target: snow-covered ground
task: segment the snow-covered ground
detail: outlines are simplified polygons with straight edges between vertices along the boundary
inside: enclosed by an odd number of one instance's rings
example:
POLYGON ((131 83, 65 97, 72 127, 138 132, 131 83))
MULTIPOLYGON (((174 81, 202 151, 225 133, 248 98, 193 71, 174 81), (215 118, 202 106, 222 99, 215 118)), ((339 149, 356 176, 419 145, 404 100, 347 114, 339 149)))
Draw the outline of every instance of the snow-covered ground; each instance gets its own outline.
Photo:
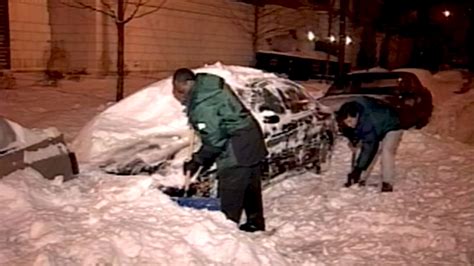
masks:
MULTIPOLYGON (((423 130, 407 132, 404 136, 397 157, 398 174, 394 193, 381 194, 373 185, 366 188, 342 188, 349 168, 350 155, 344 140, 338 141, 330 170, 323 175, 304 173, 288 173, 294 175, 264 190, 264 202, 269 233, 248 234, 239 231, 218 212, 199 211, 179 207, 155 188, 156 176, 110 176, 84 166, 78 179, 64 183, 44 179, 31 170, 18 171, 0 181, 0 236, 0 265, 430 265, 473 265, 474 258, 474 147, 423 130)), ((1 98, 0 113, 22 123, 26 126, 56 125, 73 136, 83 124, 99 111, 114 97, 104 86, 84 94, 80 85, 52 90, 33 88, 23 88, 18 91, 0 91, 0 97, 8 93, 8 98, 1 98), (34 112, 39 103, 51 100, 55 107, 45 106, 46 111, 34 112), (82 98, 62 97, 64 91, 82 98), (109 95, 100 101, 93 95, 109 95)), ((378 185, 379 172, 376 168, 368 184, 378 185)), ((471 93, 451 97, 474 97, 471 93)))

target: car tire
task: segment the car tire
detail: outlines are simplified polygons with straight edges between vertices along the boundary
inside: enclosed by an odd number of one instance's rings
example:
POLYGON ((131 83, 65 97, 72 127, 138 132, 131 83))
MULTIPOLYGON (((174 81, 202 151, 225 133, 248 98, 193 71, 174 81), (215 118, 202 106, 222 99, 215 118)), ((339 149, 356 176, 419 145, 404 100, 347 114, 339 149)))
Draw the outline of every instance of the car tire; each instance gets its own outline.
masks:
POLYGON ((331 164, 332 154, 332 148, 334 144, 334 140, 333 133, 330 131, 326 131, 321 140, 318 151, 318 157, 310 168, 311 171, 317 174, 321 174, 327 172, 329 169, 331 164))

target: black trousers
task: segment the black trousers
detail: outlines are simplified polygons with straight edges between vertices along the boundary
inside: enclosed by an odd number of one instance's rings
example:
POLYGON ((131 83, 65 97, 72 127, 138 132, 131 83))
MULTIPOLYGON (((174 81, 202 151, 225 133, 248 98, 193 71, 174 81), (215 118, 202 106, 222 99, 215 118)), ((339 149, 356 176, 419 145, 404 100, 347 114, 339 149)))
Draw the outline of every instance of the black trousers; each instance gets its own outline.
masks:
POLYGON ((262 173, 261 164, 254 165, 256 166, 242 167, 235 167, 222 169, 218 172, 219 180, 219 195, 221 199, 221 209, 228 219, 232 220, 238 224, 240 221, 242 211, 245 210, 247 221, 256 225, 265 227, 263 212, 262 194, 261 179, 262 173))

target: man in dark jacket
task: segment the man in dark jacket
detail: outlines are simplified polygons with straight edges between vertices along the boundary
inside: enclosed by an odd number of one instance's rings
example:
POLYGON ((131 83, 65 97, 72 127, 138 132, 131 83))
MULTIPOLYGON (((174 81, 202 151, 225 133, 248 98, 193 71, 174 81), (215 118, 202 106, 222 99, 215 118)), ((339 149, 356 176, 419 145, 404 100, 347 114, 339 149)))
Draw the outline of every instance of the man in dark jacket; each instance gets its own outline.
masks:
POLYGON ((263 213, 261 186, 261 165, 267 154, 263 135, 258 124, 246 108, 242 104, 222 78, 215 75, 203 73, 195 75, 190 69, 178 69, 173 76, 173 92, 176 98, 185 104, 188 118, 191 125, 201 138, 202 144, 201 148, 193 154, 192 159, 184 164, 184 174, 190 172, 192 176, 201 167, 206 168, 216 162, 219 182, 219 194, 221 201, 221 208, 226 217, 239 224, 243 209, 246 213, 247 222, 238 227, 242 230, 252 232, 265 230, 265 223, 263 213))
POLYGON ((395 110, 388 106, 374 99, 366 97, 361 97, 353 101, 343 104, 337 113, 337 118, 338 122, 349 129, 353 129, 352 133, 346 129, 346 133, 352 143, 359 141, 361 146, 359 154, 353 166, 353 170, 348 176, 347 187, 355 183, 364 186, 369 175, 375 163, 377 154, 380 146, 381 157, 382 181, 382 192, 389 192, 393 191, 393 184, 395 173, 395 157, 397 148, 403 133, 400 126, 400 120, 395 110))

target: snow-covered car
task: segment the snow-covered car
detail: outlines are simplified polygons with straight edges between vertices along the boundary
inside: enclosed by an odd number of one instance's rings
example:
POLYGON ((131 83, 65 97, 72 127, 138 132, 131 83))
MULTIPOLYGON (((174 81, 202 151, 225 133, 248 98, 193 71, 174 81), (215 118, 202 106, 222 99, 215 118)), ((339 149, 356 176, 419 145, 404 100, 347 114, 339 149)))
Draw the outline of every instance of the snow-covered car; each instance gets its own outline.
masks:
POLYGON ((416 74, 405 71, 392 71, 390 72, 360 72, 348 74, 342 85, 335 84, 328 89, 324 96, 318 99, 322 103, 328 106, 334 111, 338 110, 342 104, 361 96, 366 96, 378 99, 388 104, 396 109, 401 117, 402 127, 407 128, 413 127, 421 128, 427 125, 430 119, 433 109, 432 96, 430 91, 422 85, 416 74))
MULTIPOLYGON (((151 85, 111 107, 97 117, 85 127, 74 142, 74 146, 81 161, 96 161, 106 172, 125 175, 157 172, 163 175, 168 174, 167 169, 190 143, 189 130, 183 108, 172 95, 171 77, 151 85)), ((330 109, 320 104, 307 93, 302 86, 287 79, 251 68, 214 64, 194 71, 198 73, 210 73, 222 77, 258 121, 263 131, 269 152, 266 178, 270 179, 281 173, 290 169, 305 168, 320 172, 326 168, 331 155, 336 127, 334 117, 330 109)), ((179 163, 175 163, 175 170, 179 168, 179 163)))
POLYGON ((269 152, 269 171, 266 175, 270 178, 287 170, 303 166, 314 170, 318 173, 323 169, 329 161, 334 140, 335 125, 333 116, 328 108, 321 105, 307 93, 303 87, 287 79, 275 77, 263 77, 249 80, 245 87, 234 89, 242 101, 248 107, 259 122, 263 130, 269 152))

